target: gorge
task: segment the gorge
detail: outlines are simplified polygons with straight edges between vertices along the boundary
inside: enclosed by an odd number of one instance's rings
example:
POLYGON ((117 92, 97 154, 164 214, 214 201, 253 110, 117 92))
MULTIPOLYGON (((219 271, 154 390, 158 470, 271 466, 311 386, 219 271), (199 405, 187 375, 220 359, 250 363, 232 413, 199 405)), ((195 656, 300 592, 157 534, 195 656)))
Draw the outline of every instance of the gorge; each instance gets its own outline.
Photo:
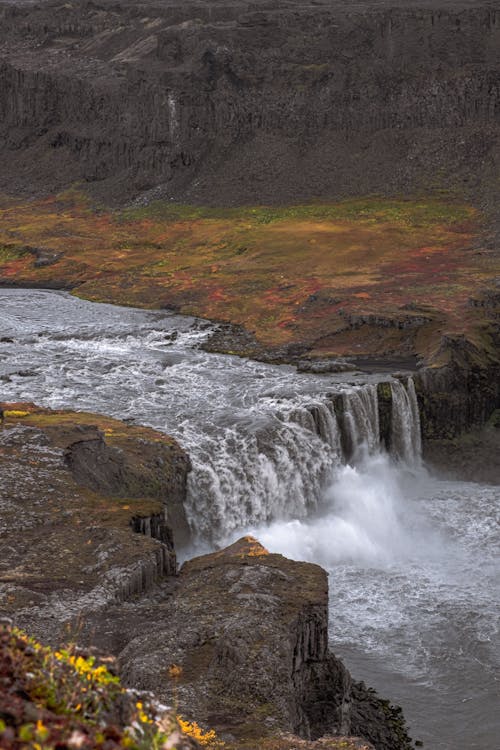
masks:
MULTIPOLYGON (((98 682, 109 659, 128 689, 129 717, 144 741, 132 750, 152 750, 141 695, 170 707, 162 750, 198 750, 205 730, 208 750, 410 750, 491 750, 498 745, 500 421, 500 3, 489 0, 0 0, 0 746, 6 750, 59 749, 28 689, 33 673, 24 656, 45 654, 41 672, 62 661, 62 674, 86 648, 81 677, 98 682), (48 655, 30 636, 63 651, 69 639, 76 651, 48 655), (181 733, 179 715, 194 722, 190 738, 181 733), (10 687, 5 668, 25 665, 10 687)), ((106 737, 91 720, 66 745, 72 750, 117 750, 130 745, 111 727, 106 737)), ((74 693, 78 721, 90 715, 74 693)))
POLYGON ((213 332, 210 324, 169 313, 141 311, 85 302, 61 292, 2 290, 3 317, 0 324, 2 395, 9 401, 34 400, 45 406, 96 411, 159 428, 175 436, 188 451, 192 462, 186 507, 191 533, 184 557, 223 545, 250 531, 272 551, 322 564, 330 573, 331 620, 330 637, 334 654, 345 658, 350 670, 389 695, 398 694, 411 724, 430 748, 483 747, 495 733, 495 642, 494 617, 496 589, 495 561, 498 488, 434 479, 421 466, 417 409, 410 371, 395 379, 383 373, 298 374, 293 367, 261 364, 250 360, 204 352, 199 346, 213 332), (443 710, 455 717, 445 728, 442 724, 443 710), (384 430, 391 458, 381 447, 384 430))

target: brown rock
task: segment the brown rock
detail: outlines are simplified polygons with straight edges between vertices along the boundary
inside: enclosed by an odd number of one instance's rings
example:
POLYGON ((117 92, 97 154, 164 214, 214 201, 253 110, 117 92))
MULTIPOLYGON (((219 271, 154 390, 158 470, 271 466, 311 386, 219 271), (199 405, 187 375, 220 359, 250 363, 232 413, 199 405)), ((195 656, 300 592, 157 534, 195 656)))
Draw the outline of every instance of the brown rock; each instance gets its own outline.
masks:
POLYGON ((24 625, 35 635, 57 641, 61 626, 89 613, 147 590, 160 578, 176 573, 176 560, 172 541, 171 518, 184 523, 182 502, 189 462, 185 454, 173 440, 153 430, 131 426, 97 415, 41 409, 31 404, 0 404, 2 419, 0 429, 0 614, 15 614, 16 622, 24 625))

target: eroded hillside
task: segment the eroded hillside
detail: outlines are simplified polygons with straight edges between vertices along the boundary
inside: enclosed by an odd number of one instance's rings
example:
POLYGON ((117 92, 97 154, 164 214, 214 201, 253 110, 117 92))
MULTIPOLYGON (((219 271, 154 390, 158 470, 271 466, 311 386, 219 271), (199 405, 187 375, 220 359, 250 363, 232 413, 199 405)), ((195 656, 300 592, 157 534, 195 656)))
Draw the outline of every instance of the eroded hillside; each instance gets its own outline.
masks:
POLYGON ((357 194, 400 192, 446 188, 495 206, 498 190, 500 95, 500 9, 495 2, 325 2, 192 2, 56 2, 21 3, 3 0, 0 6, 0 123, 2 170, 1 185, 6 191, 46 192, 80 181, 107 201, 122 201, 153 189, 156 197, 200 203, 272 203, 357 194))

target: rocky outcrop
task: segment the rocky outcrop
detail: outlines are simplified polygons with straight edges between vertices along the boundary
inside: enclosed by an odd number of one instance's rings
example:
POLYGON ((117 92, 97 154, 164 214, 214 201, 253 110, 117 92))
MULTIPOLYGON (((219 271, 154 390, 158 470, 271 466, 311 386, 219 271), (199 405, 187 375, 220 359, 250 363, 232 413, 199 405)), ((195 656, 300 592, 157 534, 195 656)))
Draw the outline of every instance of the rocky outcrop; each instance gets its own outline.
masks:
POLYGON ((186 525, 180 491, 185 485, 189 463, 185 454, 172 439, 147 428, 128 426, 121 422, 97 415, 41 409, 29 404, 2 404, 0 426, 0 465, 2 476, 0 492, 0 614, 16 613, 16 621, 37 635, 57 642, 62 625, 149 590, 156 582, 177 573, 171 523, 183 521, 178 528, 183 532, 186 525))
POLYGON ((294 562, 279 555, 269 554, 254 538, 245 537, 226 549, 190 561, 183 566, 175 594, 162 612, 162 621, 150 622, 147 629, 133 638, 119 656, 124 678, 137 688, 151 690, 166 702, 177 700, 180 713, 215 728, 218 733, 239 743, 253 742, 253 748, 263 739, 289 730, 305 738, 316 738, 326 734, 354 734, 373 741, 378 750, 406 748, 410 746, 399 712, 359 683, 354 683, 343 663, 328 651, 328 590, 326 573, 316 565, 294 562))
POLYGON ((232 3, 107 4, 99 6, 80 1, 70 7, 54 0, 25 5, 3 0, 0 6, 0 120, 4 187, 60 187, 78 180, 101 186, 102 195, 119 198, 162 186, 150 195, 226 202, 291 200, 325 196, 451 186, 493 198, 500 155, 499 136, 500 103, 499 82, 500 12, 488 2, 418 2, 398 8, 386 3, 316 3, 313 7, 292 2, 251 4, 243 0, 232 3))
POLYGON ((500 407, 500 367, 497 344, 479 349, 462 337, 453 337, 443 342, 448 360, 446 364, 424 369, 414 376, 414 381, 418 399, 423 436, 425 440, 447 440, 485 424, 493 412, 500 407))
POLYGON ((93 426, 79 427, 76 435, 71 433, 63 438, 60 425, 57 429, 59 444, 65 447, 65 460, 77 483, 102 494, 125 498, 142 498, 161 499, 163 504, 162 514, 153 516, 148 523, 142 523, 139 517, 130 522, 135 529, 168 543, 173 550, 172 531, 175 536, 177 546, 185 545, 189 538, 189 529, 184 508, 187 477, 190 466, 188 457, 175 442, 167 438, 151 440, 129 438, 126 433, 118 436, 112 429, 108 436, 93 426), (171 532, 166 531, 167 524, 171 532))
POLYGON ((437 439, 425 441, 423 456, 427 466, 437 475, 447 479, 457 479, 484 484, 500 485, 500 465, 498 458, 500 451, 500 411, 495 411, 485 426, 473 429, 465 433, 446 439, 437 439))

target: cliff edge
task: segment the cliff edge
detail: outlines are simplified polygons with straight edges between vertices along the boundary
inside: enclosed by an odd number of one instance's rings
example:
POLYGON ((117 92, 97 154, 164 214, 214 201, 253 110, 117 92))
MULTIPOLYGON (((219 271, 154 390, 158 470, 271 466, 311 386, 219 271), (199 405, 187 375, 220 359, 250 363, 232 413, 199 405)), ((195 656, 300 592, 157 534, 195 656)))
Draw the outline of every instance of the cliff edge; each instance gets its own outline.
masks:
POLYGON ((70 5, 56 0, 22 3, 3 0, 0 4, 0 124, 2 169, 0 188, 8 192, 50 192, 80 181, 108 203, 142 195, 199 203, 285 203, 329 197, 448 188, 484 202, 497 212, 500 102, 498 79, 500 59, 500 12, 497 3, 438 0, 337 2, 218 2, 89 2, 79 0, 70 5))
POLYGON ((162 612, 162 618, 152 622, 125 647, 119 657, 124 679, 130 684, 153 692, 166 702, 177 702, 180 713, 215 729, 219 735, 240 748, 265 747, 283 732, 291 732, 304 738, 316 739, 324 735, 357 735, 373 743, 377 750, 402 750, 411 746, 400 711, 352 679, 344 665, 328 650, 328 588, 326 572, 317 565, 298 562, 267 552, 253 537, 244 537, 226 549, 189 561, 182 567, 176 592, 162 612))

